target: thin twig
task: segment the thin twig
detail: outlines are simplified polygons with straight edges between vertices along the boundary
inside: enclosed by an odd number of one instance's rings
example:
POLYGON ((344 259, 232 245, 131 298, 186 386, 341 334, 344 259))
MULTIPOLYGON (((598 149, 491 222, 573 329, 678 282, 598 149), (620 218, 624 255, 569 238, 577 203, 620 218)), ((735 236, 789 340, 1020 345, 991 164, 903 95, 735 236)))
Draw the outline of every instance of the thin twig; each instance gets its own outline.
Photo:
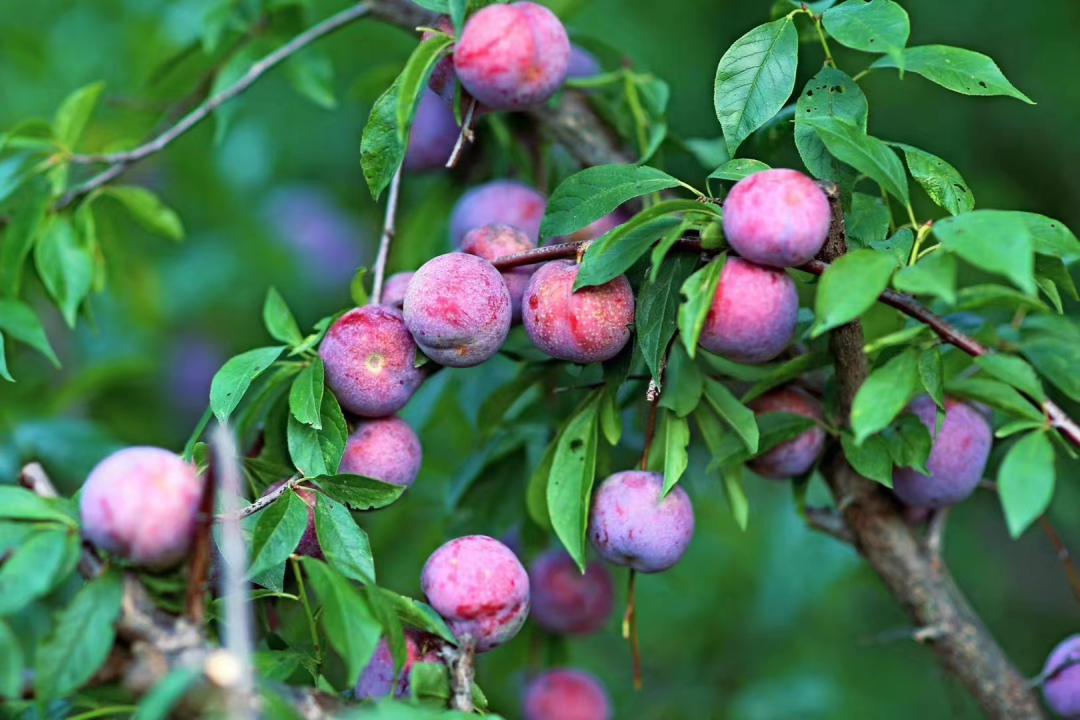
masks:
POLYGON ((400 164, 390 183, 383 230, 374 267, 373 289, 370 304, 377 305, 381 302, 386 267, 391 243, 395 235, 395 225, 402 171, 400 164))
POLYGON ((942 555, 944 544, 944 537, 949 511, 949 507, 944 507, 933 511, 929 523, 927 534, 927 547, 931 555, 932 560, 936 563, 940 563, 942 559, 942 555))
POLYGON ((471 635, 464 635, 457 647, 447 644, 443 645, 441 649, 442 656, 450 671, 450 687, 451 694, 449 702, 450 709, 471 714, 475 710, 472 695, 472 688, 475 672, 474 660, 475 656, 475 641, 471 635))
POLYGON ((471 127, 473 120, 477 101, 470 97, 468 108, 461 127, 460 132, 452 152, 446 163, 445 167, 451 169, 455 167, 463 150, 466 141, 472 143, 476 137, 471 127))
MULTIPOLYGON (((650 404, 644 446, 641 461, 641 470, 644 471, 648 469, 648 460, 651 448, 655 435, 657 421, 658 407, 658 402, 650 397, 650 404)), ((656 399, 658 400, 660 394, 656 393, 656 399)), ((650 390, 651 388, 652 380, 650 380, 650 390)))
POLYGON ((1080 601, 1080 578, 1069 551, 1051 522, 1044 513, 1039 519, 1040 525, 1055 549, 1058 558, 1064 568, 1074 594, 1080 601))
POLYGON ((855 537, 843 517, 838 511, 827 508, 821 508, 807 507, 806 512, 806 525, 813 530, 829 536, 850 545, 855 545, 855 537))
MULTIPOLYGON (((38 462, 26 464, 22 469, 19 478, 20 485, 45 498, 57 498, 59 495, 54 485, 44 469, 38 462)), ((103 563, 90 544, 84 541, 78 567, 80 574, 88 579, 92 579, 98 576, 103 568, 103 563)))
MULTIPOLYGON (((286 492, 295 485, 304 479, 300 476, 294 476, 288 480, 281 486, 254 501, 250 504, 238 510, 234 513, 235 519, 241 520, 267 507, 276 501, 286 492)), ((216 522, 222 522, 234 516, 226 512, 215 517, 216 522)))

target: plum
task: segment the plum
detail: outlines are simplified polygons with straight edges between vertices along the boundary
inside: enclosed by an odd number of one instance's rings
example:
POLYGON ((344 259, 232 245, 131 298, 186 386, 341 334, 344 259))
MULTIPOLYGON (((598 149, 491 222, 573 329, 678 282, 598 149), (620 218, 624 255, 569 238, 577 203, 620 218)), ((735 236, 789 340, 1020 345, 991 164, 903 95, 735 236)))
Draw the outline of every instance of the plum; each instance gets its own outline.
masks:
POLYGON ((421 98, 411 130, 406 154, 403 163, 404 170, 414 172, 444 167, 453 150, 459 134, 459 128, 452 111, 431 89, 426 89, 421 98))
POLYGON ((435 362, 448 367, 471 367, 481 364, 495 355, 506 338, 511 324, 512 308, 509 291, 500 273, 487 260, 464 253, 449 253, 433 258, 418 269, 409 284, 404 303, 404 317, 406 326, 421 349, 435 362))
POLYGON ((530 607, 530 587, 527 573, 513 552, 499 541, 487 536, 472 535, 451 540, 440 547, 428 558, 421 575, 422 590, 429 603, 446 621, 456 637, 462 641, 468 636, 475 640, 477 652, 485 652, 512 640, 524 623, 530 607))
POLYGON ((658 473, 642 471, 624 471, 612 475, 601 483, 595 493, 588 525, 588 534, 594 547, 603 558, 616 565, 626 566, 643 573, 659 572, 674 566, 683 556, 694 534, 695 522, 692 504, 684 489, 677 485, 662 500, 663 476, 658 473))
POLYGON ((594 561, 589 563, 583 575, 569 553, 561 550, 553 550, 540 555, 532 564, 530 570, 530 585, 532 596, 532 617, 543 627, 552 632, 573 635, 589 634, 602 628, 609 619, 613 606, 613 585, 610 573, 602 563, 594 561))
POLYGON ((582 364, 608 360, 617 355, 630 339, 630 327, 634 322, 634 299, 630 283, 624 274, 602 285, 573 290, 580 267, 572 260, 557 260, 545 264, 533 274, 526 289, 522 303, 522 321, 529 338, 538 349, 554 358, 582 364))
POLYGON ((462 195, 455 205, 450 220, 451 236, 455 246, 460 247, 467 233, 476 228, 494 224, 508 225, 526 233, 535 245, 539 235, 540 225, 546 210, 547 201, 542 194, 527 184, 512 180, 496 180, 473 188, 462 195))
POLYGON ((571 44, 570 56, 568 66, 567 78, 586 78, 595 76, 602 73, 602 67, 595 55, 579 46, 571 44))
POLYGON ((469 18, 454 48, 453 57, 454 68, 462 85, 478 101, 491 109, 511 111, 530 108, 542 104, 558 91, 566 79, 570 58, 570 44, 565 28, 555 14, 543 6, 530 2, 517 2, 509 4, 493 4, 481 9, 469 18))
POLYGON ((84 484, 79 502, 84 536, 97 547, 126 559, 137 565, 153 569, 163 569, 178 563, 189 551, 195 532, 203 482, 195 467, 174 453, 155 447, 131 447, 112 453, 94 467, 84 484))
MULTIPOLYGON (((522 231, 507 225, 496 224, 475 228, 466 235, 461 247, 463 252, 477 256, 492 262, 501 257, 526 251, 535 248, 535 243, 522 231)), ((535 271, 534 266, 520 266, 501 272, 511 298, 512 323, 520 322, 522 297, 530 278, 535 271)))
POLYGON ((753 263, 737 258, 729 258, 723 268, 714 298, 699 339, 699 344, 708 351, 738 363, 755 364, 766 362, 776 357, 789 345, 793 337, 797 322, 799 300, 794 281, 782 270, 753 263))
POLYGON ((404 632, 406 648, 406 661, 400 672, 396 670, 394 660, 386 639, 382 639, 368 665, 359 678, 355 688, 356 699, 378 699, 392 695, 398 699, 407 698, 411 695, 410 678, 411 670, 416 663, 443 663, 439 650, 441 640, 431 635, 415 630, 409 629, 404 632))
POLYGON ((360 475, 376 479, 396 486, 410 487, 418 475, 422 460, 422 448, 419 440, 409 424, 399 418, 391 416, 360 422, 353 433, 349 436, 338 472, 360 475))
MULTIPOLYGON (((782 480, 802 475, 809 471, 820 455, 825 443, 825 430, 818 423, 793 439, 780 444, 762 454, 749 463, 749 467, 757 474, 767 478, 782 480)), ((786 387, 766 393, 748 405, 758 416, 771 413, 785 413, 801 415, 819 422, 824 420, 820 403, 802 390, 794 387, 786 387)))
POLYGON ((1042 686, 1043 694, 1047 704, 1054 712, 1065 718, 1080 718, 1080 654, 1080 633, 1065 639, 1055 647, 1046 661, 1043 672, 1047 677, 1042 686))
MULTIPOLYGON (((294 553, 301 556, 308 556, 322 560, 325 560, 317 535, 315 520, 315 510, 316 502, 315 491, 306 488, 294 486, 293 491, 308 508, 308 521, 307 526, 294 553)), ((287 481, 283 480, 272 484, 264 491, 261 497, 265 497, 283 486, 287 481)))
POLYGON ((547 671, 533 680, 527 688, 524 700, 524 720, 610 720, 612 712, 607 693, 599 681, 589 673, 572 669, 557 669, 547 671))
POLYGON ((392 275, 385 280, 382 291, 381 304, 391 306, 400 308, 403 304, 408 285, 414 273, 412 272, 400 272, 392 275))
POLYGON ((824 191, 810 178, 799 172, 787 169, 773 169, 750 175, 737 182, 724 201, 723 227, 725 235, 732 248, 741 256, 755 263, 781 268, 799 266, 811 260, 821 249, 828 235, 831 217, 829 203, 824 191))
POLYGON ((929 476, 911 468, 895 468, 893 476, 893 491, 905 504, 935 508, 946 507, 962 501, 972 493, 982 478, 989 456, 993 440, 992 430, 986 419, 979 411, 967 404, 952 398, 945 399, 945 419, 935 436, 937 406, 927 394, 912 401, 907 410, 916 415, 933 436, 932 449, 926 464, 929 476))
POLYGON ((382 417, 395 413, 405 405, 423 380, 423 373, 415 365, 415 344, 406 326, 401 311, 391 307, 370 305, 349 311, 332 325, 321 343, 320 354, 324 362, 326 384, 334 393, 343 408, 362 417, 382 417))

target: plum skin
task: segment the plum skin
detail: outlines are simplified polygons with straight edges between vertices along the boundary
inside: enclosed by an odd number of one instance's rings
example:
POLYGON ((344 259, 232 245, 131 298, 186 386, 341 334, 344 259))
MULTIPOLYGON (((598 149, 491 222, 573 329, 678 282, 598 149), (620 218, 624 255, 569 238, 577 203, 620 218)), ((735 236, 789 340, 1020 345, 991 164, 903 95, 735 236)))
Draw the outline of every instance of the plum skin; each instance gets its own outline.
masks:
MULTIPOLYGON (((522 231, 507 225, 494 224, 473 229, 463 239, 461 251, 493 262, 502 257, 527 251, 536 247, 536 243, 522 231)), ((501 272, 511 298, 512 323, 519 323, 521 319, 521 308, 522 298, 530 278, 535 271, 535 266, 519 266, 501 272)))
POLYGON ((925 475, 912 468, 895 468, 893 476, 893 492, 906 504, 937 509, 955 504, 967 498, 975 489, 983 476, 993 441, 993 431, 984 416, 971 406, 953 398, 945 398, 945 419, 940 430, 935 434, 937 406, 929 396, 925 395, 912 401, 907 410, 915 414, 931 433, 933 444, 926 466, 930 474, 925 475))
POLYGON ((418 476, 422 462, 422 448, 419 439, 409 424, 397 417, 392 416, 360 422, 348 439, 338 472, 360 475, 401 487, 410 487, 418 476))
POLYGON ((624 471, 612 475, 603 481, 595 491, 588 527, 588 534, 594 547, 602 557, 613 564, 627 566, 641 573, 656 573, 672 567, 681 559, 693 538, 695 522, 691 501, 685 491, 677 484, 662 501, 663 475, 642 471, 624 471))
POLYGON ((827 237, 831 220, 829 202, 824 192, 812 179, 797 171, 786 169, 771 169, 745 177, 734 185, 724 202, 723 226, 725 235, 732 248, 743 258, 759 264, 782 268, 799 266, 811 260, 821 249, 827 237))
POLYGON ((83 534, 96 547, 126 559, 137 565, 156 570, 174 566, 187 555, 194 537, 204 480, 195 467, 170 451, 154 447, 137 446, 118 450, 98 463, 86 479, 79 500, 83 534))
POLYGON ((435 92, 425 89, 417 108, 403 164, 404 171, 415 172, 443 167, 451 155, 459 133, 459 128, 452 112, 435 92))
POLYGON ((1051 673, 1042 686, 1043 696, 1048 706, 1056 713, 1066 718, 1080 718, 1080 663, 1061 668, 1068 662, 1080 660, 1080 634, 1074 634, 1061 642, 1053 649, 1044 666, 1043 675, 1051 673))
POLYGON ((485 652, 506 643, 516 635, 524 623, 530 609, 530 584, 526 571, 512 551, 500 542, 487 536, 471 535, 449 541, 436 550, 427 560, 421 574, 421 588, 431 606, 444 618, 456 637, 462 641, 468 636, 475 640, 477 652, 485 652))
POLYGON ((381 304, 396 307, 400 309, 403 304, 408 285, 414 273, 412 272, 399 272, 388 277, 384 282, 382 290, 381 304))
POLYGON ((422 382, 424 375, 415 365, 415 342, 406 327, 402 313, 394 307, 371 305, 350 310, 330 327, 320 346, 320 355, 324 363, 326 384, 331 389, 343 408, 361 417, 382 417, 395 413, 405 405, 422 382))
POLYGON ((530 568, 530 585, 532 597, 531 615, 538 624, 552 632, 573 635, 583 635, 592 633, 602 628, 610 618, 614 601, 614 591, 611 575, 602 563, 594 561, 588 564, 584 575, 569 554, 561 550, 552 550, 541 555, 534 560, 530 568))
POLYGON ((418 346, 435 362, 448 367, 470 367, 481 364, 495 355, 507 337, 512 319, 512 306, 509 291, 500 273, 487 260, 463 253, 449 253, 433 258, 418 269, 409 284, 404 303, 404 322, 418 346))
POLYGON ((532 2, 518 2, 510 4, 495 4, 483 8, 470 17, 455 45, 453 56, 454 69, 461 84, 477 101, 492 109, 510 111, 530 108, 544 103, 564 84, 569 68, 571 50, 567 33, 560 20, 547 8, 532 2))
POLYGON ((724 265, 714 298, 699 338, 700 346, 712 353, 742 364, 759 364, 774 359, 788 346, 793 338, 797 322, 799 300, 794 281, 782 270, 757 264, 738 258, 729 258, 724 265))
MULTIPOLYGON (((748 465, 758 475, 771 479, 782 480, 803 475, 813 466, 823 449, 825 440, 825 431, 821 425, 815 425, 794 438, 778 445, 754 459, 748 465)), ((823 423, 824 417, 819 402, 800 389, 793 387, 785 387, 763 395, 748 405, 758 415, 773 413, 787 413, 801 415, 823 423)))
POLYGON ((602 684, 593 675, 579 670, 563 668, 547 671, 534 679, 527 688, 524 699, 524 720, 610 720, 612 712, 610 702, 602 684))
POLYGON ((525 232, 535 244, 538 239, 541 222, 546 211, 547 200, 539 191, 524 183, 512 180, 496 180, 472 188, 462 195, 454 206, 450 222, 451 236, 455 247, 460 247, 468 232, 482 226, 496 224, 508 225, 525 232))
POLYGON ((355 687, 355 695, 357 699, 378 699, 391 695, 399 700, 411 695, 410 677, 412 668, 416 663, 443 663, 439 650, 441 640, 431 635, 410 628, 404 632, 406 649, 406 661, 400 672, 396 672, 394 660, 386 639, 381 639, 375 652, 364 671, 360 676, 355 687))
POLYGON ((629 341, 631 334, 629 328, 634 322, 634 299, 630 283, 624 274, 602 285, 573 290, 580 267, 572 260, 557 260, 545 264, 532 275, 522 300, 522 321, 529 338, 537 349, 557 359, 584 364, 604 361, 615 357, 629 341))

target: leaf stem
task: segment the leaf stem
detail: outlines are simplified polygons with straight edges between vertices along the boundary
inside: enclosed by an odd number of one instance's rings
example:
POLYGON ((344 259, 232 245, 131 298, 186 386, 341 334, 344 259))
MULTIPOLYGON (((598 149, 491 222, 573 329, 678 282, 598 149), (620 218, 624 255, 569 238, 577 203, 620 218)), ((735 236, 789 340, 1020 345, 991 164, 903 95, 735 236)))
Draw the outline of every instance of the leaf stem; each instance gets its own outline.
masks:
POLYGON ((873 68, 868 67, 854 76, 852 79, 855 83, 857 81, 871 72, 873 68))
POLYGON ((896 233, 897 229, 893 215, 890 200, 884 186, 879 183, 879 187, 884 204, 887 211, 889 228, 890 235, 896 233))
POLYGON ((814 16, 812 12, 807 9, 806 11, 810 14, 825 54, 824 64, 836 68, 836 64, 829 47, 826 36, 823 30, 822 23, 822 19, 821 15, 814 16))
MULTIPOLYGON (((921 226, 913 224, 912 228, 917 228, 916 232, 916 236, 909 259, 908 265, 914 265, 922 255, 920 252, 922 244, 929 233, 932 226, 929 222, 921 226)), ((935 246, 926 251, 928 253, 939 246, 935 246)), ((911 212, 910 204, 908 208, 910 214, 911 212)))
POLYGON ((315 619, 308 598, 302 572, 299 566, 299 561, 297 555, 291 555, 290 560, 298 586, 299 592, 299 597, 307 618, 310 632, 317 660, 321 665, 322 656, 315 619))
POLYGON ((644 156, 648 148, 647 126, 648 122, 638 94, 635 80, 628 72, 624 79, 624 83, 627 100, 629 106, 634 120, 640 155, 644 156))
POLYGON ((186 462, 191 462, 194 448, 213 415, 212 409, 208 406, 200 419, 196 425, 184 448, 182 456, 186 462))

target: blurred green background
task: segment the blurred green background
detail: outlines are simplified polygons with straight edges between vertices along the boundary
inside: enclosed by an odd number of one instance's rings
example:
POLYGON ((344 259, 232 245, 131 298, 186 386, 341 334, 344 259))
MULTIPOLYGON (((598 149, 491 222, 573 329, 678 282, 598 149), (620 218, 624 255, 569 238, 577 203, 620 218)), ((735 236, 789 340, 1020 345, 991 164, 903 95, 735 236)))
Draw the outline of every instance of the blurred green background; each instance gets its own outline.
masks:
MULTIPOLYGON (((151 236, 119 215, 104 218, 101 234, 109 263, 108 290, 92 299, 93 319, 70 332, 36 287, 30 290, 64 366, 59 372, 24 347, 8 348, 15 383, 0 385, 0 477, 11 482, 21 462, 39 458, 70 493, 97 459, 119 444, 155 444, 179 449, 205 406, 210 377, 226 357, 267 341, 258 318, 267 287, 278 287, 304 326, 349 304, 348 284, 356 267, 370 263, 381 217, 360 176, 359 137, 372 101, 402 66, 415 41, 400 30, 362 21, 319 43, 333 60, 337 108, 321 108, 294 92, 283 69, 270 74, 231 108, 223 131, 208 121, 160 155, 128 172, 127 181, 150 186, 181 214, 189 236, 177 245, 151 236)), ((676 569, 638 582, 646 689, 632 691, 629 653, 614 618, 607 632, 563 646, 528 630, 520 640, 484 658, 478 677, 497 711, 515 718, 528 663, 544 657, 581 666, 604 678, 621 718, 843 718, 978 717, 962 688, 942 674, 930 650, 909 640, 887 640, 907 619, 852 550, 806 530, 796 515, 788 485, 748 479, 752 513, 748 531, 740 533, 729 515, 718 480, 703 473, 708 460, 698 451, 684 481, 694 499, 699 531, 688 554, 676 569)), ((945 43, 986 52, 1036 104, 954 95, 918 77, 878 71, 860 81, 870 100, 870 133, 937 153, 962 171, 980 206, 1039 211, 1079 229, 1080 85, 1071 78, 1080 62, 1080 6, 1072 0, 903 0, 912 20, 911 44, 945 43)), ((213 66, 198 51, 163 73, 162 66, 198 39, 212 0, 0 0, 0 130, 28 117, 49 116, 71 90, 99 79, 107 82, 104 101, 82 144, 91 150, 150 133, 213 66)), ((370 533, 383 585, 418 595, 420 565, 437 544, 465 530, 504 535, 524 517, 520 502, 527 468, 479 479, 471 512, 447 513, 445 498, 453 476, 481 445, 475 426, 479 403, 512 369, 499 363, 476 370, 445 372, 415 397, 405 415, 421 434, 427 458, 419 481, 400 503, 361 520, 370 533)), ((1080 608, 1044 535, 1034 529, 1012 543, 993 495, 981 493, 951 513, 946 556, 968 598, 1025 674, 1036 675, 1052 645, 1080 627, 1080 608)), ((557 4, 575 36, 601 39, 671 84, 670 131, 681 138, 716 138, 720 133, 712 107, 712 81, 719 58, 732 41, 769 17, 771 1, 679 0, 659 5, 641 0, 571 0, 557 4)), ((448 246, 446 223, 451 203, 467 184, 485 180, 493 162, 470 162, 453 174, 406 177, 392 269, 410 269, 448 246)), ((1075 467, 1061 467, 1052 517, 1070 546, 1080 548, 1075 467)), ((762 158, 793 157, 790 132, 749 140, 742 154, 762 158)), ((706 171, 683 155, 669 165, 686 180, 700 186, 706 171)), ((817 69, 821 50, 810 44, 803 51, 798 88, 817 69)), ((868 56, 839 49, 837 61, 851 75, 869 63, 868 56)), ((325 17, 345 4, 313 0, 313 17, 325 17)), ((640 445, 640 427, 624 440, 625 463, 640 445)))

